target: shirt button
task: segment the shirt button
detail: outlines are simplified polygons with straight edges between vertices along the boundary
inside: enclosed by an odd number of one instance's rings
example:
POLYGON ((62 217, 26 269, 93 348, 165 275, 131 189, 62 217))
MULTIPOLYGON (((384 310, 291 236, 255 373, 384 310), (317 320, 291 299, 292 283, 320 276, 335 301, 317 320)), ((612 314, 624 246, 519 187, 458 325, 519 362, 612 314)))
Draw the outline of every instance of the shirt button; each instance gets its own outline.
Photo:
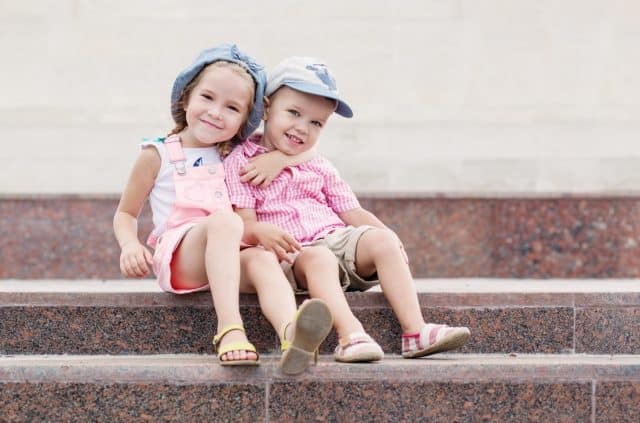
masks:
POLYGON ((215 197, 217 198, 221 198, 222 197, 222 193, 220 191, 216 191, 215 193, 215 197))
POLYGON ((208 172, 213 175, 214 174, 216 173, 216 168, 212 167, 209 167, 208 172))

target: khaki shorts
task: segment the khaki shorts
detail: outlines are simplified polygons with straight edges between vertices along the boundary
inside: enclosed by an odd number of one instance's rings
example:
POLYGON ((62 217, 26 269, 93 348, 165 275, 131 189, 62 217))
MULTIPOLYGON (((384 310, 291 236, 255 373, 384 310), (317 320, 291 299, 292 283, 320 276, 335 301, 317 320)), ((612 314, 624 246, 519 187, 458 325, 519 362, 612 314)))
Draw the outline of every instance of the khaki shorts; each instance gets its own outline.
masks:
MULTIPOLYGON (((349 226, 335 230, 323 238, 317 240, 307 246, 322 246, 326 247, 332 251, 338 260, 340 282, 344 291, 365 291, 379 284, 377 277, 377 273, 373 275, 372 279, 364 279, 356 273, 355 258, 357 245, 360 237, 367 231, 375 227, 364 225, 357 227, 349 226)), ((293 267, 290 263, 285 262, 281 262, 282 268, 295 293, 300 294, 307 293, 308 291, 301 289, 296 282, 293 267)), ((292 255, 295 265, 295 259, 298 254, 292 255)))

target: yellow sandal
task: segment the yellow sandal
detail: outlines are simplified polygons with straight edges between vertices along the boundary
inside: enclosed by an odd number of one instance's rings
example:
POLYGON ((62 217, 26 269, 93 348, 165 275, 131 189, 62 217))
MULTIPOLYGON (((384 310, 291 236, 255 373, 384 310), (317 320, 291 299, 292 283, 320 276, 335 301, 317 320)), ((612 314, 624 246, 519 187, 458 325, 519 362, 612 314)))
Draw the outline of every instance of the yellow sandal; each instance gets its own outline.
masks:
POLYGON ((254 345, 247 341, 232 342, 226 345, 220 349, 219 345, 224 336, 230 332, 236 330, 238 330, 246 334, 244 327, 241 325, 236 324, 227 326, 219 333, 214 336, 213 343, 216 349, 220 365, 227 366, 254 366, 259 364, 259 355, 254 345), (254 352, 258 357, 254 360, 222 360, 223 355, 232 351, 239 351, 254 352))
POLYGON ((284 325, 281 329, 281 343, 282 357, 280 363, 283 373, 295 375, 301 373, 308 367, 311 357, 317 365, 317 356, 319 347, 331 330, 333 323, 333 319, 328 307, 322 300, 316 299, 311 299, 303 303, 297 311, 292 321, 284 325), (291 323, 295 323, 293 334, 290 341, 285 338, 286 330, 291 323))

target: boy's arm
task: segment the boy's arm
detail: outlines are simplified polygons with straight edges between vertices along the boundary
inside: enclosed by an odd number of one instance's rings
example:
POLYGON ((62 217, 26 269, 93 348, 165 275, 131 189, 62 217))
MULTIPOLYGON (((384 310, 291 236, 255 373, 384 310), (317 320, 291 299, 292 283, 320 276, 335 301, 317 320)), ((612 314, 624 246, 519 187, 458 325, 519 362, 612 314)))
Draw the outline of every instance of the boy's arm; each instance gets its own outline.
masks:
POLYGON ((119 204, 113 219, 113 227, 115 236, 121 249, 120 260, 120 270, 126 277, 142 277, 148 275, 150 271, 149 265, 152 264, 152 256, 149 250, 140 243, 137 234, 137 218, 153 186, 158 171, 160 167, 160 157, 154 148, 144 148, 141 152, 132 169, 129 179, 121 196, 119 204))
POLYGON ((372 213, 361 207, 359 207, 354 209, 339 213, 339 217, 348 225, 355 226, 355 227, 365 225, 376 227, 382 229, 390 229, 372 213))
POLYGON ((265 222, 258 222, 255 211, 255 209, 244 208, 235 210, 238 215, 243 219, 244 225, 243 241, 252 245, 262 245, 265 249, 274 253, 279 261, 286 261, 292 264, 292 260, 287 253, 293 253, 301 249, 300 244, 287 232, 272 224, 265 222))
POLYGON ((364 225, 372 226, 378 228, 387 230, 393 233, 398 242, 400 249, 403 254, 405 260, 408 264, 408 258, 402 242, 394 231, 389 228, 372 213, 365 209, 359 207, 354 209, 339 213, 339 217, 348 225, 356 227, 364 225))
POLYGON ((249 161, 240 171, 241 178, 240 179, 241 182, 248 182, 254 185, 258 185, 264 188, 270 184, 280 173, 285 167, 297 165, 308 161, 315 157, 316 153, 315 147, 305 152, 294 156, 287 155, 277 150, 276 150, 253 157, 249 161))

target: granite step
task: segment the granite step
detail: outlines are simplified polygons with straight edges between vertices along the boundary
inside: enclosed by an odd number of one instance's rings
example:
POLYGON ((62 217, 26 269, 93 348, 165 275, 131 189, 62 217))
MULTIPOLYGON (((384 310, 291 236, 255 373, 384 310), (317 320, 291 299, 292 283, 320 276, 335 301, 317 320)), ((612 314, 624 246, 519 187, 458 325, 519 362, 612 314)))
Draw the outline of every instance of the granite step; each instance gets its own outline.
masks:
MULTIPOLYGON (((412 271, 417 278, 481 277, 542 279, 547 278, 640 278, 640 197, 592 195, 535 198, 413 197, 382 197, 369 194, 360 196, 361 204, 375 213, 399 234, 411 259, 412 271)), ((118 257, 119 253, 112 231, 112 218, 118 199, 114 196, 4 196, 0 198, 0 279, 119 279, 118 257)), ((150 213, 146 208, 141 215, 140 230, 141 240, 151 229, 150 213)))
MULTIPOLYGON (((116 355, 139 354, 213 353, 211 338, 215 331, 215 313, 208 293, 177 296, 161 292, 152 280, 29 280, 0 280, 0 354, 109 354, 116 355)), ((490 353, 545 354, 640 354, 640 280, 549 280, 543 281, 476 279, 421 279, 416 282, 420 302, 426 320, 467 326, 472 330, 472 339, 457 352, 468 354, 490 353)), ((398 323, 382 293, 369 291, 364 293, 347 293, 348 302, 367 330, 381 345, 387 354, 400 353, 400 331, 398 323)), ((277 336, 261 313, 255 295, 242 295, 241 309, 249 337, 262 353, 277 352, 277 336)), ((330 354, 337 341, 333 331, 321 347, 321 353, 330 354)))
POLYGON ((335 363, 327 357, 298 377, 284 376, 277 368, 277 357, 263 356, 261 366, 251 368, 222 368, 212 355, 181 355, 129 356, 0 356, 0 421, 90 421, 94 422, 135 421, 234 421, 284 422, 305 421, 357 422, 388 421, 470 422, 481 421, 519 422, 636 422, 640 411, 640 356, 561 355, 450 355, 414 360, 388 356, 381 363, 353 365, 335 363))

